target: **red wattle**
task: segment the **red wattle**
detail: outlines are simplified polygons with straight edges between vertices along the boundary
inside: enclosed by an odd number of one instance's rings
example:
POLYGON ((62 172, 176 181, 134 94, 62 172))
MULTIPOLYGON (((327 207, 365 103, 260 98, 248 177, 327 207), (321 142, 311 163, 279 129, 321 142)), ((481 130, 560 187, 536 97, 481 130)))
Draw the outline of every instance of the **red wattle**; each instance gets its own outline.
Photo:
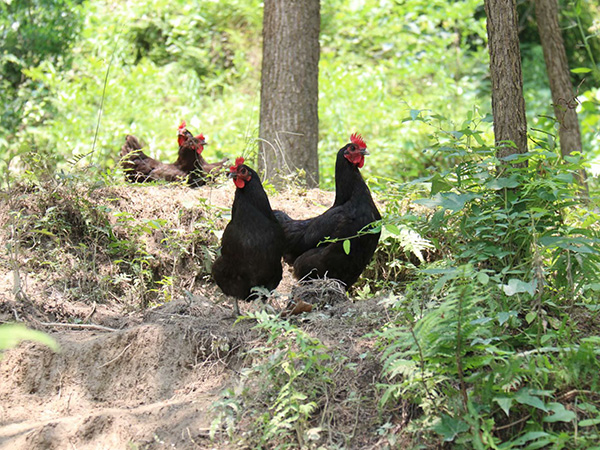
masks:
POLYGON ((359 168, 362 168, 364 164, 365 160, 364 155, 363 155, 359 153, 355 153, 351 154, 345 155, 346 159, 353 164, 359 168))

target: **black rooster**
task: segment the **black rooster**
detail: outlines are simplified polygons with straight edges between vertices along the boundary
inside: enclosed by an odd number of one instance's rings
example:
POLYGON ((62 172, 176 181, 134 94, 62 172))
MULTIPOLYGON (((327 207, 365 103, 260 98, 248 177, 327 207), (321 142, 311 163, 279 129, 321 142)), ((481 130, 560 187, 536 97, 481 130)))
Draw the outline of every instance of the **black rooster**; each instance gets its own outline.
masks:
POLYGON ((253 300, 256 296, 250 291, 254 287, 262 286, 271 291, 277 287, 282 277, 282 265, 281 260, 285 242, 283 231, 274 215, 269 201, 257 173, 244 163, 244 158, 236 158, 235 165, 231 167, 229 176, 233 178, 236 188, 231 220, 226 227, 222 239, 221 255, 213 263, 212 275, 217 284, 225 294, 234 297, 234 314, 239 315, 238 299, 253 300))
POLYGON ((286 240, 286 248, 284 252, 284 260, 293 267, 295 277, 301 280, 326 277, 341 280, 348 289, 355 283, 374 254, 380 235, 380 229, 376 223, 382 218, 359 171, 364 166, 364 157, 367 153, 366 144, 360 135, 353 134, 350 142, 338 151, 335 169, 336 195, 333 206, 321 215, 311 219, 299 220, 292 219, 283 211, 273 211, 283 228, 286 240), (344 247, 344 241, 349 239, 350 247, 344 247))

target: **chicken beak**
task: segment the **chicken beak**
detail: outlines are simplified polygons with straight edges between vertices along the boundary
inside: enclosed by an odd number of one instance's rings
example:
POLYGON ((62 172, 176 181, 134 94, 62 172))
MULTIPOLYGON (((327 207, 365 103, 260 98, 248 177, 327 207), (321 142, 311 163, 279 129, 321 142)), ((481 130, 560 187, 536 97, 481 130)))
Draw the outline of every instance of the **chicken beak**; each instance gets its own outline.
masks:
POLYGON ((227 176, 229 179, 233 179, 235 178, 237 174, 234 172, 229 172, 227 175, 227 176))
POLYGON ((360 150, 361 155, 368 155, 370 154, 366 148, 360 150))

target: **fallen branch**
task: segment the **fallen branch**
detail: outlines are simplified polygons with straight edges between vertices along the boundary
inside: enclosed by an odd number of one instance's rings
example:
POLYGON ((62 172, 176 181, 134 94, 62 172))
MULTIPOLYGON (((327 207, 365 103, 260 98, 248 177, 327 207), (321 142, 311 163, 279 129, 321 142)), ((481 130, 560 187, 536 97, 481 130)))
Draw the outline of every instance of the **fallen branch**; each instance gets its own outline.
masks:
POLYGON ((80 324, 68 323, 46 322, 39 322, 42 326, 57 327, 63 327, 77 329, 89 329, 101 331, 115 332, 120 330, 104 326, 93 324, 80 324))

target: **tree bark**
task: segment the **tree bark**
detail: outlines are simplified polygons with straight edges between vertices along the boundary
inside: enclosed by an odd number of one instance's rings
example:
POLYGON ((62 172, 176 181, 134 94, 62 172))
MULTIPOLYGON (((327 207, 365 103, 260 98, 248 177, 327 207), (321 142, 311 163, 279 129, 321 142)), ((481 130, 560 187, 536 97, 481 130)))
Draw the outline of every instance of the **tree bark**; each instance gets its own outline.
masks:
POLYGON ((261 100, 259 138, 259 170, 276 185, 282 185, 285 175, 304 172, 306 184, 310 187, 318 187, 318 73, 320 18, 320 0, 264 0, 263 34, 263 53, 261 83, 261 100))
MULTIPOLYGON (((536 18, 551 90, 554 112, 556 119, 559 123, 559 138, 562 157, 569 155, 573 152, 581 152, 582 148, 580 129, 576 110, 577 104, 571 81, 566 52, 558 18, 558 0, 535 0, 535 8, 536 18)), ((580 173, 580 184, 585 187, 585 172, 580 173)))
POLYGON ((518 34, 518 20, 515 0, 485 0, 485 8, 487 19, 488 44, 490 56, 490 70, 492 86, 492 111, 494 119, 494 128, 497 156, 501 159, 515 153, 527 153, 527 126, 523 93, 523 87, 520 52, 518 34), (512 141, 516 147, 506 144, 506 141, 512 141))

